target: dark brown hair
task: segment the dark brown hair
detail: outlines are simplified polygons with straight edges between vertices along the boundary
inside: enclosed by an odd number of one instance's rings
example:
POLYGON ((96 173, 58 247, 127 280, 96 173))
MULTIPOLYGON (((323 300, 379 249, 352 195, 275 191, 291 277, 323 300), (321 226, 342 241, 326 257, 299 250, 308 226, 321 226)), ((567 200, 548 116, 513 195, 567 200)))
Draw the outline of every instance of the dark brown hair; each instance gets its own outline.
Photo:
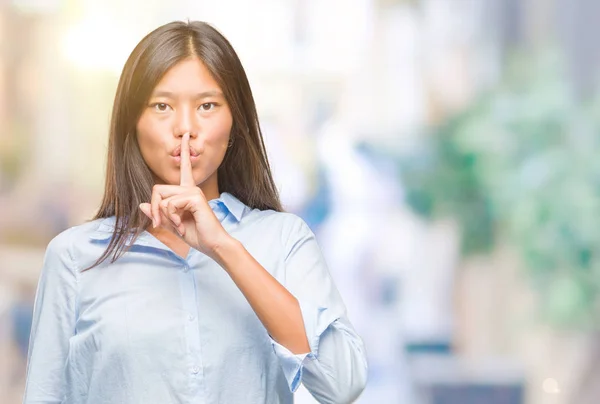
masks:
POLYGON ((219 192, 228 192, 250 207, 262 210, 271 209, 282 212, 279 196, 273 180, 259 123, 254 100, 243 66, 233 48, 226 38, 207 23, 194 21, 190 22, 172 22, 157 28, 141 40, 127 60, 119 81, 114 102, 110 127, 105 190, 100 208, 94 219, 116 216, 116 221, 112 239, 104 253, 90 268, 99 264, 112 255, 111 262, 115 261, 129 249, 127 241, 132 233, 136 238, 149 224, 149 220, 138 208, 139 204, 150 200, 154 183, 153 175, 143 159, 137 142, 136 129, 137 123, 154 88, 169 69, 184 59, 194 56, 202 61, 221 88, 232 113, 231 143, 218 170, 218 180, 219 192))

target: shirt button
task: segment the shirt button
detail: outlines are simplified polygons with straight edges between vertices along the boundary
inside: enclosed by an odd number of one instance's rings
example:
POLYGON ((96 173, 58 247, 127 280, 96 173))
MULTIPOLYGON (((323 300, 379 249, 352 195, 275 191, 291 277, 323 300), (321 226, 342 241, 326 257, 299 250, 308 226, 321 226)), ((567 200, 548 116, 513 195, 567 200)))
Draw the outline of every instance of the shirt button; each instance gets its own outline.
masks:
POLYGON ((188 272, 189 270, 189 266, 187 265, 186 264, 183 268, 183 272, 188 272))
POLYGON ((194 366, 191 371, 192 371, 193 374, 197 374, 201 371, 200 370, 199 366, 194 366))
POLYGON ((195 317, 193 314, 188 314, 188 320, 190 321, 194 321, 195 317))

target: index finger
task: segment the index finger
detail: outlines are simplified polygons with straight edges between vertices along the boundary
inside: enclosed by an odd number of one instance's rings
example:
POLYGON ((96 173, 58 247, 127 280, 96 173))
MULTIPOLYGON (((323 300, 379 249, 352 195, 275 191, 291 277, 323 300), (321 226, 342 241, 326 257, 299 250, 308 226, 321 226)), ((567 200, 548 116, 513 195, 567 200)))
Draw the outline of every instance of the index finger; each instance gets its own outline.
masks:
POLYGON ((180 186, 195 186, 192 169, 190 157, 190 150, 189 146, 190 136, 189 131, 183 135, 181 142, 180 161, 180 186))

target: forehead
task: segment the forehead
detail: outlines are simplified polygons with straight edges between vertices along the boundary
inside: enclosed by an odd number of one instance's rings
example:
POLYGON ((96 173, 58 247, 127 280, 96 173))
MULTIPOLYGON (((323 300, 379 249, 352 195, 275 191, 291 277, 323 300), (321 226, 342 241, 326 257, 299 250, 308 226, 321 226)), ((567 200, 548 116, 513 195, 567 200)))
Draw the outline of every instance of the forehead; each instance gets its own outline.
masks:
POLYGON ((221 90, 218 84, 202 61, 196 57, 191 57, 179 62, 168 70, 155 87, 154 92, 161 91, 166 91, 177 94, 194 93, 212 90, 221 90))

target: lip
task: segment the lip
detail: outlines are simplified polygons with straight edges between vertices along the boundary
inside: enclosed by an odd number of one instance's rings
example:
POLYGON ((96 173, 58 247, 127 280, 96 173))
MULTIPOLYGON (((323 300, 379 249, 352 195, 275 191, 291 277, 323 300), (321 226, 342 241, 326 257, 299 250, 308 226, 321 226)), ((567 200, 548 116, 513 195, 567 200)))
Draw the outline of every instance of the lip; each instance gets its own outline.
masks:
MULTIPOLYGON (((171 155, 170 157, 177 163, 179 163, 181 162, 181 158, 180 155, 176 155, 176 156, 171 155)), ((199 156, 197 155, 193 155, 195 156, 190 155, 190 162, 193 163, 198 160, 199 160, 199 156)))
MULTIPOLYGON (((181 152, 181 145, 178 145, 170 154, 171 156, 176 157, 180 156, 181 152)), ((198 156, 198 152, 190 145, 189 147, 190 151, 190 157, 196 157, 198 156)))
MULTIPOLYGON (((170 153, 170 157, 173 158, 176 163, 180 163, 181 161, 181 145, 179 145, 170 153)), ((199 155, 195 149, 190 145, 190 160, 192 163, 198 160, 199 159, 199 155)))

